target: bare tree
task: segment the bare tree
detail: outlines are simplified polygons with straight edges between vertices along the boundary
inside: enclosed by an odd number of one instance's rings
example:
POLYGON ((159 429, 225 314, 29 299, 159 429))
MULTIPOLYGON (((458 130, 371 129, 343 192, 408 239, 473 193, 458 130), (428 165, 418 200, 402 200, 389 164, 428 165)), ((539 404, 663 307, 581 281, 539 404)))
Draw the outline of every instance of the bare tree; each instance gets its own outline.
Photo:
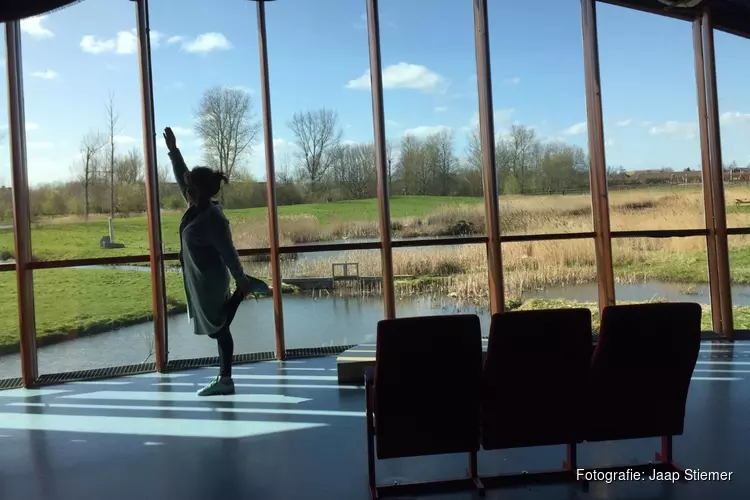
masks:
POLYGON ((342 133, 338 123, 338 116, 335 111, 322 108, 314 111, 295 113, 288 125, 295 137, 295 141, 300 151, 300 167, 301 177, 309 183, 310 190, 313 195, 317 194, 322 183, 331 165, 331 156, 337 149, 341 141, 342 133))
POLYGON ((294 184, 294 176, 290 166, 291 164, 291 160, 288 153, 285 153, 277 160, 275 173, 276 179, 276 183, 282 185, 290 185, 294 184))
POLYGON ((144 173, 144 161, 140 151, 136 148, 132 148, 124 156, 117 159, 115 167, 115 179, 117 184, 135 184, 143 181, 144 173))
POLYGON ((80 181, 83 186, 84 196, 83 210, 84 216, 87 219, 89 215, 89 208, 90 188, 96 177, 97 156, 99 152, 106 144, 107 140, 105 136, 98 132, 93 131, 86 134, 82 139, 80 146, 81 162, 82 160, 81 170, 79 174, 80 181))
POLYGON ((392 186, 394 165, 395 157, 392 141, 386 139, 386 160, 388 179, 388 183, 389 191, 392 186))
POLYGON ((375 162, 375 149, 372 143, 366 144, 353 144, 341 145, 333 156, 333 168, 335 172, 336 182, 343 192, 347 199, 360 199, 367 198, 371 193, 376 175, 375 162))
POLYGON ((453 133, 449 131, 442 131, 433 135, 428 139, 428 143, 434 153, 434 159, 431 166, 431 170, 434 177, 434 182, 438 192, 442 196, 449 196, 450 185, 458 167, 458 163, 457 159, 453 153, 453 133))
POLYGON ((115 137, 123 130, 119 125, 119 116, 114 107, 114 94, 110 93, 108 100, 105 104, 106 120, 109 148, 109 167, 108 171, 109 175, 110 203, 110 217, 114 219, 116 206, 115 185, 115 137))
POLYGON ((204 157, 209 166, 223 173, 230 179, 235 173, 238 162, 251 155, 253 146, 261 129, 260 121, 255 120, 250 95, 244 90, 218 86, 214 86, 204 92, 197 111, 198 118, 195 128, 197 135, 202 139, 204 157))

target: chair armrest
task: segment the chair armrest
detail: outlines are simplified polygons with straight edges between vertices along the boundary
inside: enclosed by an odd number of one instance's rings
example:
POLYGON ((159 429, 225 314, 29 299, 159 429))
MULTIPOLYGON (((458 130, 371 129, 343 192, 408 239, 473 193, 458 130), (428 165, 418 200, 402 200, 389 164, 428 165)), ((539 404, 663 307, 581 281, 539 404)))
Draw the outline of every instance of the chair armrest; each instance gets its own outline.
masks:
POLYGON ((365 386, 374 386, 374 368, 372 367, 365 367, 364 372, 365 386))

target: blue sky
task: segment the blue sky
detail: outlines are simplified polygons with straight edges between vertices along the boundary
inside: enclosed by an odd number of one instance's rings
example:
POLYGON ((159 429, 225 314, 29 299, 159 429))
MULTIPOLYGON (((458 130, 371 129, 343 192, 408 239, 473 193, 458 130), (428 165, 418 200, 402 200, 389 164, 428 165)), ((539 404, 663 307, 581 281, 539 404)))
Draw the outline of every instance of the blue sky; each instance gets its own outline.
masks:
MULTIPOLYGON (((80 139, 88 130, 105 129, 105 100, 113 91, 122 129, 117 141, 121 150, 142 146, 140 100, 134 4, 124 0, 87 0, 68 9, 23 22, 23 54, 27 128, 29 180, 34 184, 69 179, 75 170, 80 139)), ((607 162, 628 169, 697 167, 700 161, 691 24, 599 4, 600 51, 607 162)), ((277 157, 294 162, 293 138, 286 124, 295 111, 325 107, 337 110, 346 141, 372 141, 371 101, 367 76, 368 52, 363 0, 279 0, 266 5, 275 140, 277 157)), ((476 122, 477 99, 472 4, 469 0, 435 0, 428 3, 418 0, 380 0, 387 134, 396 141, 406 133, 424 134, 447 127, 455 132, 457 154, 464 155, 466 137, 476 122)), ((494 108, 499 135, 515 122, 534 127, 541 138, 561 139, 586 148, 584 84, 579 2, 575 0, 531 0, 524 2, 489 2, 494 108)), ((151 0, 151 18, 157 130, 171 125, 190 164, 200 163, 200 146, 191 129, 195 109, 203 89, 216 84, 242 88, 250 92, 259 117, 260 102, 255 4, 244 0, 151 0)), ((750 68, 744 64, 750 41, 717 32, 716 41, 724 161, 750 162, 750 97, 746 91, 750 68)), ((10 183, 7 139, 0 148, 0 184, 10 183)), ((248 166, 257 179, 263 177, 263 151, 258 143, 248 166)), ((1 99, 0 123, 7 124, 7 99, 1 99)), ((166 162, 166 152, 160 148, 159 159, 166 162)), ((0 90, 6 92, 4 78, 0 90)))

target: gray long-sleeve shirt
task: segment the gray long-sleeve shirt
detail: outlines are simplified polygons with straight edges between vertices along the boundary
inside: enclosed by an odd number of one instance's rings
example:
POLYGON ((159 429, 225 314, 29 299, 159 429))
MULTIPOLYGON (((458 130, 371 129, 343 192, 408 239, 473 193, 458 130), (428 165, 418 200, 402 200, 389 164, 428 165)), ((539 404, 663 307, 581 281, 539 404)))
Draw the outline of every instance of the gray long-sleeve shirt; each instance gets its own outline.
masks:
POLYGON ((176 180, 182 194, 189 206, 182 219, 179 230, 181 243, 180 256, 189 317, 194 322, 194 333, 200 335, 209 335, 217 332, 223 327, 227 319, 224 306, 230 295, 230 274, 236 280, 245 279, 244 271, 233 243, 229 222, 224 214, 221 205, 214 201, 204 209, 189 203, 183 176, 188 169, 178 149, 169 154, 176 180))

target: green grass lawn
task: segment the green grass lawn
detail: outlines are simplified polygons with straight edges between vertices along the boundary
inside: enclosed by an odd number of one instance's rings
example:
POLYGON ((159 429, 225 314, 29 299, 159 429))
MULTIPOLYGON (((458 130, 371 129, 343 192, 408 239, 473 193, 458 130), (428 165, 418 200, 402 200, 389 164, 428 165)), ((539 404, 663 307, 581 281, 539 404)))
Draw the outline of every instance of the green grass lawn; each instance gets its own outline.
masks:
MULTIPOLYGON (((106 331, 115 327, 149 320, 152 316, 151 276, 146 272, 110 269, 51 269, 34 272, 34 288, 37 336, 41 338, 60 336, 74 336, 99 331, 106 331)), ((15 273, 3 271, 0 275, 0 290, 4 291, 0 297, 0 347, 17 344, 18 339, 17 301, 15 273)), ((168 300, 168 306, 171 311, 180 310, 185 302, 180 273, 167 273, 166 279, 168 300)))
MULTIPOLYGON (((98 220, 87 222, 53 224, 43 221, 34 224, 32 228, 32 253, 38 260, 56 260, 118 256, 141 255, 149 253, 147 221, 145 215, 115 219, 115 236, 117 241, 124 244, 126 248, 103 250, 99 248, 100 238, 109 233, 107 220, 98 220)), ((377 221, 377 199, 330 203, 286 206, 279 207, 279 215, 313 215, 323 224, 351 221, 377 221)), ((411 216, 424 216, 445 205, 480 204, 484 201, 480 198, 409 196, 391 198, 391 215, 393 219, 411 216)), ((178 230, 181 214, 174 212, 161 214, 162 228, 162 237, 167 252, 176 252, 179 248, 178 230)), ((267 217, 267 209, 262 207, 242 210, 227 210, 226 214, 230 221, 235 220, 267 217)), ((13 251, 13 233, 11 229, 0 230, 0 253, 13 251)))

